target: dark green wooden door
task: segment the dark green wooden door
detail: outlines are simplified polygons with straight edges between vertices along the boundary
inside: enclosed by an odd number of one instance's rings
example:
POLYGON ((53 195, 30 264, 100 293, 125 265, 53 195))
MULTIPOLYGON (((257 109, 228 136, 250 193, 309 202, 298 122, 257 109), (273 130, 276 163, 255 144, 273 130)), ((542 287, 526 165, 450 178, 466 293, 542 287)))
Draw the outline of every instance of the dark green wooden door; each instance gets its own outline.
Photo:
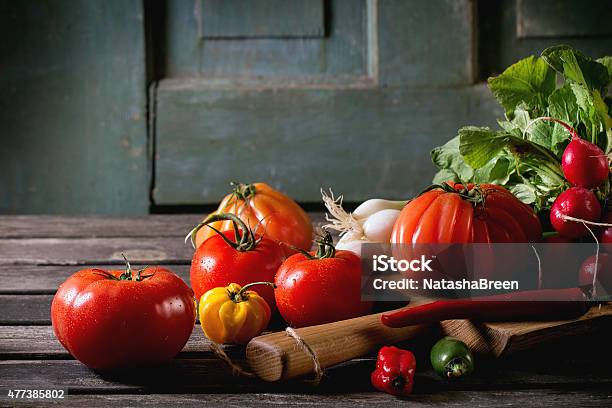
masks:
POLYGON ((547 46, 565 41, 597 56, 612 52, 609 1, 594 0, 589 7, 577 0, 505 1, 435 0, 224 1, 199 1, 192 3, 170 1, 164 11, 166 17, 165 52, 162 58, 164 77, 154 88, 156 147, 153 200, 156 205, 213 203, 222 197, 230 180, 268 182, 306 203, 319 201, 319 187, 331 187, 353 202, 371 197, 407 198, 416 193, 429 183, 435 171, 429 160, 430 149, 453 137, 460 126, 467 124, 492 125, 502 113, 481 81, 518 59, 540 51, 547 46))
POLYGON ((458 127, 467 124, 492 125, 501 113, 482 81, 517 60, 553 44, 567 43, 595 57, 612 53, 612 8, 609 0, 303 0, 78 0, 0 1, 0 115, 2 146, 0 150, 0 213, 93 213, 134 214, 176 205, 213 204, 227 192, 229 181, 265 181, 305 202, 319 202, 319 187, 331 187, 352 202, 375 196, 405 199, 429 184, 434 171, 428 151, 454 136, 458 127))
POLYGON ((270 1, 203 1, 193 4, 169 2, 165 11, 167 17, 166 50, 163 63, 164 77, 155 87, 155 123, 156 141, 154 203, 160 205, 213 203, 223 197, 231 180, 268 182, 304 202, 319 202, 319 187, 331 187, 349 200, 361 200, 371 196, 404 197, 414 194, 431 180, 433 172, 428 150, 453 136, 458 126, 465 122, 491 123, 498 112, 482 86, 476 86, 474 3, 470 1, 375 1, 346 0, 282 2, 284 7, 265 7, 270 1))

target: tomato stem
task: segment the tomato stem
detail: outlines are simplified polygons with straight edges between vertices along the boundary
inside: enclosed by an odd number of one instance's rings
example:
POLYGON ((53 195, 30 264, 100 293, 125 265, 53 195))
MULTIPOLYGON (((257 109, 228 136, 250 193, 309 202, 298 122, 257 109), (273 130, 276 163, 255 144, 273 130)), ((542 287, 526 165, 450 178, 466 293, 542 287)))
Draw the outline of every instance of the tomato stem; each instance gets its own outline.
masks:
POLYGON ((146 270, 149 266, 136 270, 136 275, 134 278, 133 270, 129 261, 126 256, 122 252, 122 258, 123 256, 126 266, 125 271, 117 278, 108 272, 102 271, 107 277, 123 281, 132 281, 139 282, 145 279, 152 277, 155 273, 149 274, 151 275, 146 275, 142 276, 142 272, 146 270))
POLYGON ((91 270, 95 272, 94 273, 104 277, 108 279, 115 280, 121 280, 112 274, 104 270, 96 268, 95 268, 91 270))
POLYGON ((252 184, 247 184, 235 182, 231 182, 230 184, 233 188, 233 195, 238 199, 244 201, 248 200, 251 197, 256 194, 256 187, 252 184))
POLYGON ((305 256, 307 258, 311 260, 319 259, 332 258, 335 256, 336 251, 335 247, 333 243, 333 239, 329 231, 325 231, 324 235, 320 236, 313 242, 317 244, 317 251, 314 255, 309 252, 302 249, 286 243, 283 243, 286 245, 305 256))
POLYGON ((262 238, 256 238, 255 234, 252 229, 247 226, 238 216, 230 213, 216 213, 210 215, 193 229, 190 232, 185 239, 185 241, 190 238, 195 249, 195 237, 197 233, 202 227, 207 226, 213 230, 229 245, 235 249, 242 252, 251 250, 255 248, 262 238), (228 237, 216 228, 209 224, 220 221, 225 221, 227 220, 232 221, 234 228, 234 237, 235 241, 230 240, 228 237))
POLYGON ((132 280, 132 269, 129 261, 126 256, 122 252, 122 256, 125 262, 126 268, 124 272, 119 276, 119 280, 132 280))
POLYGON ((333 239, 329 231, 325 231, 324 235, 315 240, 318 246, 316 257, 318 259, 333 258, 336 252, 335 247, 333 243, 333 239))
POLYGON ((245 294, 247 290, 254 286, 259 285, 265 285, 269 286, 274 289, 276 289, 276 285, 275 284, 271 282, 260 281, 258 282, 253 282, 248 284, 244 286, 236 293, 230 293, 230 297, 234 302, 238 303, 242 301, 246 300, 245 294))
POLYGON ((465 200, 471 202, 474 206, 479 205, 485 206, 486 195, 479 185, 475 185, 471 190, 468 190, 465 183, 454 183, 453 185, 446 183, 440 184, 433 184, 428 187, 419 194, 419 196, 425 193, 433 190, 440 189, 448 193, 453 193, 457 194, 465 200), (463 187, 459 190, 454 187, 459 184, 463 187))

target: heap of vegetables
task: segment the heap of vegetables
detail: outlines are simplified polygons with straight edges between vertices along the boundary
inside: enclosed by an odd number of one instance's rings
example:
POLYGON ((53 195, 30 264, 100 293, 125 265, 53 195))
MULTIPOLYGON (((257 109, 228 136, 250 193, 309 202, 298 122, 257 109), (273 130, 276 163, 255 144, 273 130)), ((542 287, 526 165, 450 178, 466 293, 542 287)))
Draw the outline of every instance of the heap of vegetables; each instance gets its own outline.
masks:
MULTIPOLYGON (((581 238, 591 231, 587 223, 608 227, 599 235, 601 242, 612 243, 612 212, 606 213, 608 199, 612 188, 609 163, 612 146, 612 99, 607 96, 612 77, 612 56, 594 60, 564 45, 546 49, 541 56, 523 59, 489 81, 490 88, 505 110, 505 119, 499 122, 499 129, 470 126, 461 128, 457 137, 432 151, 432 160, 439 169, 432 186, 410 201, 367 200, 352 213, 342 210, 342 198, 322 193, 329 212, 327 228, 341 232, 341 239, 335 247, 329 232, 315 240, 318 250, 309 253, 313 236, 312 222, 296 201, 263 183, 235 184, 216 210, 188 233, 195 249, 190 272, 191 290, 175 273, 160 267, 133 271, 126 259, 126 271, 80 270, 60 286, 52 305, 52 323, 57 337, 67 350, 91 368, 104 369, 168 360, 179 352, 190 336, 196 314, 196 299, 203 332, 214 342, 244 344, 264 330, 276 312, 293 327, 321 324, 368 314, 373 304, 361 301, 361 274, 360 249, 363 242, 408 243, 536 242, 542 239, 542 227, 536 213, 550 210, 551 225, 566 240, 581 238), (99 340, 109 337, 118 339, 114 342, 99 340), (127 344, 137 344, 136 349, 123 347, 127 344)), ((411 393, 416 365, 413 353, 393 347, 382 347, 372 379, 373 387, 397 396, 411 393)), ((473 372, 473 357, 467 346, 456 339, 444 338, 431 351, 432 366, 444 378, 460 377, 473 372)), ((580 272, 580 283, 595 283, 598 270, 610 265, 607 253, 584 262, 580 272)), ((417 307, 388 317, 386 324, 392 327, 413 323, 417 307)), ((604 285, 612 286, 612 273, 603 278, 604 285)))
POLYGON ((607 94, 612 78, 612 56, 594 60, 567 46, 556 46, 544 50, 540 57, 528 57, 507 68, 501 75, 489 79, 489 88, 505 110, 505 119, 499 121, 499 129, 471 126, 461 128, 455 138, 432 151, 432 160, 439 170, 434 179, 435 184, 449 180, 460 182, 490 183, 504 186, 523 202, 533 206, 537 212, 550 209, 558 196, 572 185, 581 189, 592 189, 598 201, 606 201, 610 191, 610 178, 607 155, 612 151, 612 100, 607 94))
POLYGON ((240 191, 226 197, 217 211, 210 215, 187 235, 196 248, 190 271, 191 284, 200 303, 200 324, 209 338, 220 343, 245 343, 265 329, 272 313, 280 313, 283 319, 294 327, 320 324, 359 316, 370 312, 371 302, 361 302, 361 265, 359 257, 352 252, 336 249, 329 233, 315 240, 319 250, 312 252, 305 250, 307 240, 309 250, 312 243, 312 226, 305 212, 292 199, 262 183, 238 184, 240 191), (211 231, 212 235, 199 242, 203 230, 211 231), (252 305, 260 304, 259 299, 263 300, 269 310, 252 305), (240 288, 252 287, 252 291, 240 292, 240 288), (221 209, 230 209, 234 212, 225 213, 221 209), (283 224, 279 215, 283 215, 283 224), (254 282, 261 283, 253 287, 254 282), (254 319, 258 324, 251 324, 254 319))

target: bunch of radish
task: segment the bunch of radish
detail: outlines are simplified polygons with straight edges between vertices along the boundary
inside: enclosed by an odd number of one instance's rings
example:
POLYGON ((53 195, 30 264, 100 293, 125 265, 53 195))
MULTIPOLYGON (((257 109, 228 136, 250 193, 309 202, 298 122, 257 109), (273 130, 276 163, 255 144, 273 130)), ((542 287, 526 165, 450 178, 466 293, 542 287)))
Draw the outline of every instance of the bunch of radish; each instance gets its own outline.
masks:
POLYGON ((558 196, 551 207, 550 220, 553 227, 559 234, 559 240, 570 240, 577 239, 589 234, 593 237, 597 244, 597 253, 585 260, 579 271, 579 285, 592 285, 594 296, 597 291, 597 281, 607 292, 612 290, 612 264, 606 253, 600 254, 599 249, 599 243, 612 243, 612 212, 605 214, 602 220, 602 207, 596 195, 592 190, 601 186, 609 178, 610 168, 607 156, 598 146, 579 137, 575 129, 564 122, 554 118, 544 117, 538 119, 556 122, 565 128, 571 135, 571 140, 562 155, 562 167, 565 178, 573 185, 558 196), (604 228, 598 239, 589 225, 604 228))
MULTIPOLYGON (((564 127, 571 135, 571 139, 562 156, 562 167, 565 178, 573 185, 558 196, 551 207, 550 220, 553 227, 561 236, 572 239, 580 238, 590 233, 587 224, 606 227, 602 235, 608 243, 612 238, 612 225, 608 222, 601 222, 602 212, 601 204, 592 189, 600 187, 608 178, 610 170, 607 157, 601 148, 579 137, 575 129, 563 121, 549 117, 543 117, 538 120, 554 121, 564 127)), ((605 219, 609 220, 610 216, 606 215, 605 219)))

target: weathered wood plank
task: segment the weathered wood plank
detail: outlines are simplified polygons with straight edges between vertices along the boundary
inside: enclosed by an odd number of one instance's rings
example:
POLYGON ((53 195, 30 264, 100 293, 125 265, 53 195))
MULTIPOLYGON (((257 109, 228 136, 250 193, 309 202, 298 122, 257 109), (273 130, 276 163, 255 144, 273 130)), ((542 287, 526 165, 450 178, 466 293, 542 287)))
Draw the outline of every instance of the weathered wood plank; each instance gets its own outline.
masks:
POLYGON ((172 237, 168 238, 149 238, 145 239, 131 238, 56 238, 12 239, 0 239, 0 264, 23 265, 81 265, 104 264, 124 264, 122 253, 132 262, 146 264, 160 264, 167 263, 188 264, 191 260, 193 253, 193 248, 180 237, 172 237))
POLYGON ((198 11, 201 15, 195 18, 201 18, 201 26, 203 38, 287 38, 320 37, 324 36, 324 9, 322 0, 252 0, 248 2, 229 0, 203 0, 198 11))
MULTIPOLYGON (((264 390, 271 392, 296 392, 300 390, 311 392, 344 392, 370 390, 369 374, 374 367, 374 360, 359 360, 329 369, 323 383, 317 388, 299 381, 279 383, 264 383, 256 379, 232 377, 219 359, 175 359, 159 365, 104 373, 91 371, 76 360, 0 360, 0 375, 4 388, 63 388, 72 391, 92 393, 143 392, 172 393, 195 391, 202 392, 238 390, 242 392, 253 392, 264 390)), ((461 391, 549 388, 589 390, 609 390, 612 385, 612 378, 609 372, 596 374, 584 369, 559 370, 559 373, 541 372, 531 372, 525 369, 516 370, 501 366, 491 367, 481 368, 480 373, 456 382, 445 381, 427 368, 416 373, 414 393, 419 394, 430 394, 452 390, 461 391)))
MULTIPOLYGON (((50 314, 50 309, 53 298, 53 295, 7 294, 0 294, 0 325, 51 325, 50 314)), ((280 317, 273 316, 271 323, 271 327, 277 327, 281 321, 280 317)), ((189 282, 187 278, 186 282, 189 282)))
MULTIPOLYGON (((0 215, 0 238, 101 238, 105 237, 138 238, 178 237, 183 238, 199 222, 204 218, 206 214, 183 214, 179 215, 151 215, 135 217, 73 216, 33 215, 0 215)), ((320 212, 310 212, 309 214, 316 227, 320 226, 324 220, 324 214, 320 212)), ((231 190, 228 184, 226 191, 227 194, 231 190)))
POLYGON ((373 197, 405 199, 418 193, 429 183, 435 171, 430 159, 430 150, 455 135, 458 127, 466 123, 495 124, 493 118, 502 115, 487 88, 482 87, 436 90, 387 88, 376 91, 351 89, 233 89, 165 88, 163 80, 157 92, 157 138, 156 185, 153 192, 156 204, 196 204, 217 202, 225 192, 229 180, 265 180, 301 202, 320 202, 319 187, 331 187, 338 193, 344 193, 347 201, 359 201, 373 197))
MULTIPOLYGON (((0 359, 72 359, 68 352, 63 348, 53 333, 52 326, 45 326, 0 326, 0 359)), ((213 358, 215 354, 211 351, 210 344, 210 340, 206 337, 198 324, 196 324, 190 338, 180 354, 180 358, 213 358)), ((224 346, 224 350, 230 355, 244 357, 244 348, 237 346, 224 346)))
MULTIPOLYGON (((191 338, 179 358, 158 366, 125 370, 112 373, 96 373, 70 358, 53 337, 50 326, 40 327, 0 327, 0 358, 7 361, 0 361, 0 388, 62 388, 74 393, 167 393, 240 391, 241 393, 261 391, 286 393, 291 392, 325 393, 352 392, 370 390, 369 375, 374 366, 374 357, 361 358, 327 370, 321 387, 313 387, 300 381, 275 384, 263 383, 257 380, 232 377, 222 361, 210 353, 209 344, 197 326, 191 338), (46 360, 28 360, 42 357, 46 360)), ((588 339, 591 349, 574 344, 559 344, 549 349, 542 348, 501 360, 477 360, 477 372, 470 377, 458 382, 447 382, 440 379, 428 367, 426 350, 415 350, 420 368, 417 374, 413 399, 420 402, 445 402, 444 396, 459 393, 471 402, 483 390, 511 390, 519 395, 529 395, 531 389, 554 388, 563 391, 574 390, 595 396, 605 391, 607 398, 611 397, 608 391, 612 385, 612 376, 607 368, 611 361, 609 355, 602 355, 599 350, 607 344, 608 335, 588 339)), ((225 349, 236 362, 243 363, 244 351, 242 347, 234 346, 225 349)), ((466 401, 451 399, 454 402, 466 401)))
MULTIPOLYGON (((122 269, 121 265, 114 264, 110 265, 81 265, 83 266, 69 265, 50 266, 48 265, 0 265, 0 294, 54 294, 61 283, 66 280, 69 276, 77 271, 86 267, 93 267, 103 269, 122 269)), ((189 282, 189 264, 183 265, 166 265, 166 267, 174 272, 186 282, 189 282)), ((147 266, 143 264, 133 264, 133 268, 141 268, 147 266)))
POLYGON ((202 219, 204 215, 194 214, 186 215, 151 215, 136 217, 114 217, 92 216, 83 217, 75 216, 34 215, 12 216, 0 216, 0 238, 68 238, 85 237, 89 238, 104 237, 121 237, 125 238, 134 237, 183 237, 202 219))
POLYGON ((0 325, 16 325, 20 324, 37 325, 47 325, 51 324, 50 315, 51 304, 53 297, 52 295, 0 295, 0 325))
POLYGON ((3 136, 0 154, 0 213, 147 214, 149 206, 150 171, 146 122, 145 42, 143 16, 144 3, 139 0, 87 1, 71 2, 54 0, 43 2, 0 2, 0 55, 4 56, 0 68, 0 118, 3 136))
POLYGON ((208 391, 226 389, 228 390, 240 384, 243 390, 255 389, 259 382, 247 379, 233 377, 219 359, 210 358, 193 360, 175 360, 152 367, 120 371, 112 373, 98 373, 91 370, 76 360, 6 360, 0 361, 0 378, 2 378, 4 388, 62 388, 71 391, 81 390, 89 392, 155 390, 162 393, 172 391, 185 391, 191 389, 201 391, 208 391))
MULTIPOLYGON (((185 243, 182 236, 160 238, 146 237, 146 239, 117 237, 91 238, 43 238, 21 239, 0 239, 0 265, 70 265, 123 264, 122 253, 134 264, 140 263, 149 265, 166 263, 173 264, 189 264, 193 254, 193 249, 189 243, 185 243)), ((322 222, 317 222, 314 227, 319 227, 322 222)), ((0 269, 1 274, 4 269, 0 269)))
MULTIPOLYGON (((612 398, 606 390, 575 390, 571 392, 552 389, 535 389, 533 390, 501 390, 476 392, 440 391, 434 395, 426 394, 414 394, 406 398, 397 398, 387 394, 378 392, 367 392, 339 394, 290 393, 284 394, 269 393, 227 394, 222 393, 208 394, 192 394, 108 395, 67 395, 66 400, 46 401, 37 401, 35 405, 44 407, 69 404, 75 406, 99 407, 120 406, 159 407, 175 407, 179 404, 187 406, 248 406, 259 407, 282 406, 324 406, 331 405, 342 408, 361 407, 430 407, 455 407, 488 408, 492 406, 519 407, 539 406, 543 407, 564 406, 586 407, 599 406, 609 406, 612 402, 612 398)), ((13 400, 9 402, 15 406, 30 406, 32 402, 13 400)))
MULTIPOLYGON (((53 294, 61 282, 73 273, 85 267, 98 267, 104 269, 121 269, 123 262, 120 251, 123 249, 135 267, 172 262, 167 267, 175 272, 187 282, 189 278, 189 265, 193 251, 188 244, 183 244, 183 231, 204 216, 190 215, 188 216, 154 216, 138 218, 138 223, 132 219, 125 219, 127 226, 123 226, 121 219, 100 217, 70 217, 10 216, 2 217, 10 227, 0 227, 0 234, 25 237, 29 234, 46 236, 53 233, 55 225, 65 225, 56 232, 61 237, 69 237, 78 236, 81 232, 72 232, 79 228, 79 224, 97 224, 100 228, 98 234, 109 237, 104 238, 18 239, 0 239, 0 294, 53 294), (132 230, 131 226, 137 226, 136 233, 144 235, 151 231, 151 236, 110 238, 115 234, 119 235, 128 230, 132 230), (148 224, 149 217, 153 219, 152 225, 157 232, 145 229, 138 229, 141 224, 148 224), (30 226, 37 223, 41 219, 41 231, 32 231, 30 226), (182 228, 171 229, 182 222, 182 228), (162 231, 169 225, 167 235, 162 231), (159 239, 155 236, 163 236, 169 238, 159 239)), ((324 223, 322 213, 310 213, 316 230, 324 223)), ((82 234, 96 233, 94 229, 82 234)))

